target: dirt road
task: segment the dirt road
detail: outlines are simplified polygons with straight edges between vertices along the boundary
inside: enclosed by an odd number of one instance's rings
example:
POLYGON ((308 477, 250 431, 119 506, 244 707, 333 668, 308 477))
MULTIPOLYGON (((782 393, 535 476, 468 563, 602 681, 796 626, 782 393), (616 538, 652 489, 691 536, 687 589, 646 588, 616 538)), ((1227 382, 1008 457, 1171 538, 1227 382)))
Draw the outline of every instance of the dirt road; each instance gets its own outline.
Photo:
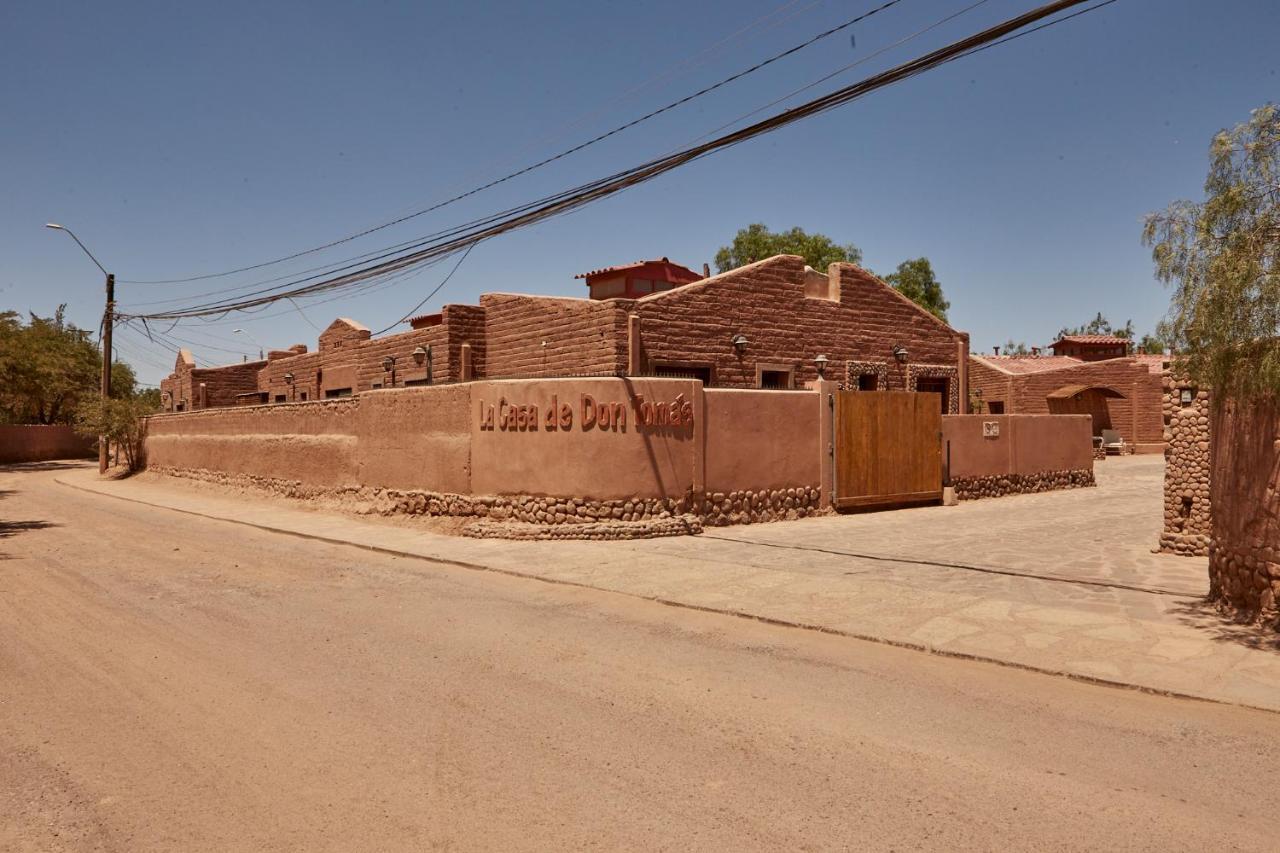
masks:
POLYGON ((1147 695, 632 600, 625 597, 364 552, 124 503, 58 486, 51 470, 0 470, 0 850, 861 849, 1099 849, 1274 850, 1280 790, 1280 715, 1147 695))

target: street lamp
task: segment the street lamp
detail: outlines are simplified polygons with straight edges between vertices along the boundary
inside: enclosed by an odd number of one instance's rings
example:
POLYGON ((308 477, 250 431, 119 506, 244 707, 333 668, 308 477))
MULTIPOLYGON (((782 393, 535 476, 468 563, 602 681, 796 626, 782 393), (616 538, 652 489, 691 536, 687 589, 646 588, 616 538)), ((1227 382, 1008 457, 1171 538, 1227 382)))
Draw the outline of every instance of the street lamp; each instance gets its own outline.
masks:
MULTIPOLYGON (((102 328, 102 362, 100 395, 104 403, 110 396, 112 345, 112 337, 114 317, 114 275, 108 272, 96 258, 70 229, 56 223, 46 223, 47 228, 65 232, 74 240, 105 276, 106 300, 102 328)), ((108 464, 108 438, 104 435, 99 435, 99 469, 100 475, 106 472, 108 464)))
POLYGON ((261 343, 257 341, 242 328, 237 328, 232 330, 232 333, 244 335, 248 340, 259 348, 259 360, 263 360, 264 356, 264 348, 261 343))

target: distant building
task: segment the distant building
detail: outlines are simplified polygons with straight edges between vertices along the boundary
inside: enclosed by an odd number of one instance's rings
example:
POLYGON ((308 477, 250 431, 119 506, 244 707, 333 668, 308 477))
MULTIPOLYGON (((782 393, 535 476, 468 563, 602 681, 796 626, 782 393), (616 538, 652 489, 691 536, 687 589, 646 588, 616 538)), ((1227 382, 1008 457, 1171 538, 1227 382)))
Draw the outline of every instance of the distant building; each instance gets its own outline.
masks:
MULTIPOLYGON (((440 312, 412 318, 409 331, 374 338, 362 324, 342 317, 320 334, 317 352, 302 346, 273 351, 253 368, 257 382, 245 387, 243 365, 224 367, 230 387, 214 389, 216 371, 205 371, 207 405, 291 403, 345 396, 385 388, 502 378, 586 376, 660 376, 697 378, 709 387, 796 389, 821 375, 859 390, 903 390, 936 393, 944 413, 964 413, 967 399, 968 338, 855 264, 833 264, 826 272, 811 270, 799 256, 780 255, 706 278, 665 258, 585 273, 591 299, 500 293, 483 294, 478 305, 447 304, 440 312)), ((168 411, 196 408, 185 390, 165 403, 168 411)), ((174 387, 184 384, 187 367, 165 381, 174 387)))
POLYGON ((1128 355, 1130 342, 1127 338, 1109 335, 1078 334, 1064 336, 1049 346, 1056 356, 1066 356, 1087 362, 1123 357, 1128 355))
POLYGON ((591 299, 625 298, 634 299, 669 290, 705 277, 662 256, 659 260, 641 261, 626 265, 607 267, 578 275, 574 278, 585 279, 591 299))

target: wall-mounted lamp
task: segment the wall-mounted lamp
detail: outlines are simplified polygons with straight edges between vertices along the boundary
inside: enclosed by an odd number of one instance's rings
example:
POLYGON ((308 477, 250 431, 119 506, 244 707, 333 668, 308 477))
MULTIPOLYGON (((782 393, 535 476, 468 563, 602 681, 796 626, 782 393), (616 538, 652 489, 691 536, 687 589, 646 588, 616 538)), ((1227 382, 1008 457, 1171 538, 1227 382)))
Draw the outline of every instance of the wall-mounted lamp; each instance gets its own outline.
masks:
POLYGON ((894 347, 892 350, 892 354, 895 360, 900 364, 904 364, 907 362, 909 354, 906 348, 899 345, 894 347))
POLYGON ((744 352, 749 342, 745 335, 740 333, 735 335, 731 339, 731 343, 735 349, 736 352, 740 355, 744 352))
POLYGON ((425 362, 430 352, 430 347, 425 348, 420 346, 413 350, 412 357, 416 364, 421 365, 425 362))
POLYGON ((395 371, 396 359, 394 356, 387 356, 382 361, 383 370, 391 372, 390 381, 391 388, 396 386, 396 375, 395 371))
POLYGON ((825 378, 825 372, 829 359, 825 354, 820 354, 815 357, 814 361, 817 372, 818 378, 825 378))
POLYGON ((283 378, 286 383, 291 385, 295 382, 295 378, 294 373, 288 372, 284 374, 283 378))
POLYGON ((1193 388, 1182 388, 1180 391, 1180 403, 1182 407, 1190 406, 1194 400, 1196 392, 1193 388))

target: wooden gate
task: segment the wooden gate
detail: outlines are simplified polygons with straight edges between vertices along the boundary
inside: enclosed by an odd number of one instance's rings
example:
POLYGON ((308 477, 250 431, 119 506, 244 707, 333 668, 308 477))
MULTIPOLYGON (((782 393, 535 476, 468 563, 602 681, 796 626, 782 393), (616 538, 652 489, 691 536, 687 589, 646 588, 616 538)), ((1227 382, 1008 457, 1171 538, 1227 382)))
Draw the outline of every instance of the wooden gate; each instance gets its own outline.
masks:
POLYGON ((942 496, 941 409, 935 394, 903 392, 846 392, 836 393, 835 487, 837 508, 861 508, 940 500, 942 496))

